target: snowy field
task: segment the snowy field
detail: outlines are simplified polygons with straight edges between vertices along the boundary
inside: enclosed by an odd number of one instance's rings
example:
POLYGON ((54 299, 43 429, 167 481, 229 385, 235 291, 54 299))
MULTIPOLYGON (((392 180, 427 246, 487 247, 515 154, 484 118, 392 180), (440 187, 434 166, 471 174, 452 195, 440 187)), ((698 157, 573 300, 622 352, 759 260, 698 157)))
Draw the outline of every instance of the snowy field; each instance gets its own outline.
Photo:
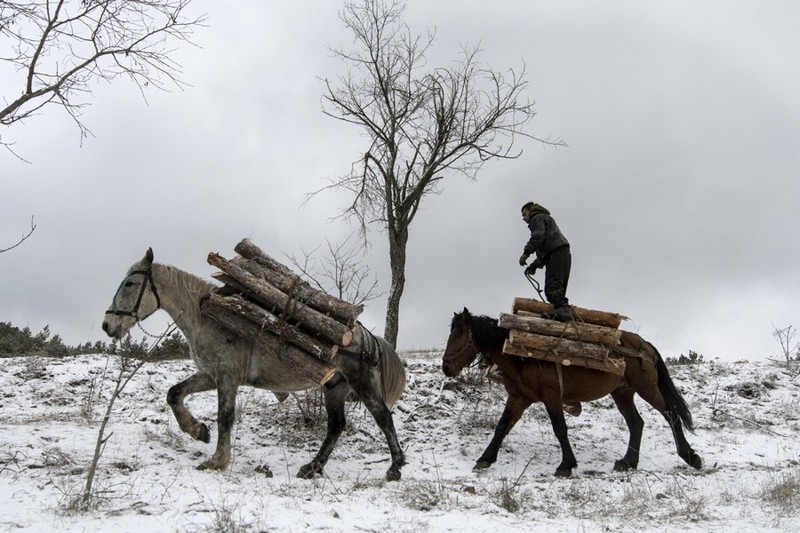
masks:
MULTIPOLYGON (((173 532, 344 531, 417 532, 440 531, 800 531, 800 378, 778 362, 713 362, 669 368, 692 410, 697 431, 686 435, 706 465, 697 472, 678 459, 667 423, 644 402, 637 401, 646 423, 639 470, 625 473, 612 473, 613 462, 623 455, 628 432, 610 397, 586 404, 580 417, 568 417, 571 441, 580 466, 568 480, 553 477, 561 453, 541 403, 531 407, 507 439, 495 466, 476 474, 471 468, 489 441, 505 398, 504 389, 473 371, 453 380, 444 377, 439 367, 441 354, 407 353, 408 389, 393 414, 407 460, 401 482, 384 482, 389 456, 384 440, 362 406, 353 402, 348 409, 349 423, 321 478, 298 480, 295 472, 316 453, 326 427, 317 394, 296 395, 281 403, 268 391, 240 388, 232 467, 224 472, 199 471, 194 468, 213 451, 213 445, 197 442, 180 432, 165 400, 168 387, 192 373, 191 361, 145 363, 114 405, 96 478, 93 508, 81 511, 77 508, 119 361, 101 356, 81 356, 62 359, 0 358, 0 531, 173 532)), ((212 428, 212 444, 216 437, 216 394, 206 392, 189 398, 188 407, 212 428)))

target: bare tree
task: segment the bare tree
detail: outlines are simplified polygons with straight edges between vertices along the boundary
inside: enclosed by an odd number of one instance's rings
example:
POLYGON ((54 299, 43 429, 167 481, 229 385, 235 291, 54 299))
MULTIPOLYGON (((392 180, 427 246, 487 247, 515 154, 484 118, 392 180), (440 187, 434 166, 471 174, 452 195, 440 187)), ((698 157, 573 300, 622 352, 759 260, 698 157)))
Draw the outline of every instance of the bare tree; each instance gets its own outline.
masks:
POLYGON ((360 260, 361 253, 357 246, 350 244, 352 234, 342 243, 333 244, 326 239, 327 249, 326 253, 321 254, 318 247, 310 252, 302 250, 303 258, 299 259, 293 256, 289 256, 290 261, 309 281, 319 289, 354 305, 361 305, 382 295, 377 291, 378 279, 371 275, 369 267, 360 260))
POLYGON ((780 344, 781 354, 784 358, 786 363, 789 368, 794 363, 800 361, 800 342, 793 341, 797 331, 794 327, 790 325, 782 329, 777 327, 773 323, 773 335, 780 344))
POLYGON ((36 225, 34 222, 34 218, 32 215, 31 220, 31 226, 27 233, 23 233, 21 237, 16 243, 9 247, 0 249, 0 254, 1 254, 19 246, 23 242, 29 238, 36 229, 36 225))
POLYGON ((119 78, 127 78, 137 85, 143 93, 148 86, 166 90, 168 85, 182 87, 180 66, 171 58, 176 42, 189 42, 196 28, 203 25, 206 16, 190 18, 186 13, 190 0, 31 0, 23 2, 0 2, 0 62, 11 63, 21 75, 19 91, 11 100, 3 99, 4 108, 0 108, 0 125, 7 126, 26 120, 47 106, 54 105, 66 111, 78 126, 82 139, 92 133, 81 121, 81 110, 87 105, 93 84, 100 80, 111 82, 119 78))
MULTIPOLYGON (((322 109, 329 116, 360 127, 369 139, 367 148, 348 174, 334 179, 323 189, 340 188, 352 193, 353 201, 343 212, 344 218, 356 218, 365 239, 367 224, 378 223, 388 236, 391 281, 386 312, 385 338, 394 345, 397 341, 400 302, 405 286, 406 251, 410 227, 425 195, 441 192, 442 182, 447 176, 461 175, 473 180, 486 160, 518 158, 522 151, 513 148, 517 136, 536 138, 524 132, 524 127, 535 114, 533 103, 524 96, 527 85, 525 70, 498 72, 478 62, 478 47, 465 47, 461 58, 447 67, 427 68, 426 54, 434 41, 435 33, 414 34, 402 20, 405 4, 399 0, 354 0, 345 4, 339 16, 356 40, 352 50, 332 49, 333 54, 348 65, 348 72, 334 81, 327 80, 322 109)), ((536 139, 546 143, 559 145, 563 142, 536 139)))

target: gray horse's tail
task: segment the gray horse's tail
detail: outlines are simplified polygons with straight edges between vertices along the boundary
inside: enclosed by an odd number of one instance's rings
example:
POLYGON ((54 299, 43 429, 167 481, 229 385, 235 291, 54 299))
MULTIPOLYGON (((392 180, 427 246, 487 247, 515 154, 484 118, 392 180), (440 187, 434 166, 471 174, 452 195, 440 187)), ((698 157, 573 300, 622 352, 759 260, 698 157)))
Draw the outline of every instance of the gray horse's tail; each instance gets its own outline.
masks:
POLYGON ((669 412, 680 419, 685 427, 691 431, 694 430, 692 416, 688 406, 672 380, 667 367, 663 359, 657 349, 650 343, 648 343, 655 353, 656 366, 658 377, 658 387, 661 393, 664 398, 669 412))
POLYGON ((406 386, 406 376, 405 365, 393 347, 385 340, 385 339, 375 336, 379 346, 380 356, 378 366, 381 383, 381 390, 385 404, 391 408, 394 404, 402 395, 406 386))

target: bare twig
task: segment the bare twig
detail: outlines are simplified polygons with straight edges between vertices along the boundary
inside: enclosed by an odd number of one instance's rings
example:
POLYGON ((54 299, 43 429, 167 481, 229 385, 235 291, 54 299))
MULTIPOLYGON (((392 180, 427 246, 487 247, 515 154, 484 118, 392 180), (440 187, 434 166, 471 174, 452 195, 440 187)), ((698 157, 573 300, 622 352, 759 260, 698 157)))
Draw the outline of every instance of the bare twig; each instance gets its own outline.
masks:
MULTIPOLYGON (((0 2, 0 38, 9 43, 9 49, 0 51, 0 61, 10 63, 19 74, 18 92, 0 104, 0 127, 23 122, 50 105, 62 108, 78 126, 82 140, 91 133, 81 120, 82 109, 89 104, 89 96, 98 81, 112 82, 119 78, 126 78, 138 86, 143 95, 146 87, 165 89, 170 85, 183 87, 180 67, 171 57, 175 49, 173 43, 190 42, 195 29, 204 25, 205 16, 191 17, 186 13, 192 0, 159 0, 137 1, 109 0, 54 0, 45 2, 0 2)), ((0 139, 0 144, 9 144, 0 139)))
POLYGON ((15 248, 21 244, 31 236, 37 226, 34 222, 34 216, 31 216, 31 225, 30 229, 27 233, 23 233, 23 234, 19 241, 15 244, 7 248, 0 249, 0 253, 3 253, 15 248))

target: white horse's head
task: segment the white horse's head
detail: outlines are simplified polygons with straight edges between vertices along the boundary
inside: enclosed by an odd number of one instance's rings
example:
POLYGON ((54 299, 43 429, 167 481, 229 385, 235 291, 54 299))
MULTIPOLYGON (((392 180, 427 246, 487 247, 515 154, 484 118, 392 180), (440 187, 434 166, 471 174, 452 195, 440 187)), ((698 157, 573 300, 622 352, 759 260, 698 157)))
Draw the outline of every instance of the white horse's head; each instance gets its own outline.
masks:
POLYGON ((135 324, 149 316, 160 307, 160 299, 152 277, 153 253, 151 247, 146 253, 143 259, 132 265, 121 282, 114 296, 110 307, 105 314, 102 329, 111 337, 118 339, 123 338, 135 324))

